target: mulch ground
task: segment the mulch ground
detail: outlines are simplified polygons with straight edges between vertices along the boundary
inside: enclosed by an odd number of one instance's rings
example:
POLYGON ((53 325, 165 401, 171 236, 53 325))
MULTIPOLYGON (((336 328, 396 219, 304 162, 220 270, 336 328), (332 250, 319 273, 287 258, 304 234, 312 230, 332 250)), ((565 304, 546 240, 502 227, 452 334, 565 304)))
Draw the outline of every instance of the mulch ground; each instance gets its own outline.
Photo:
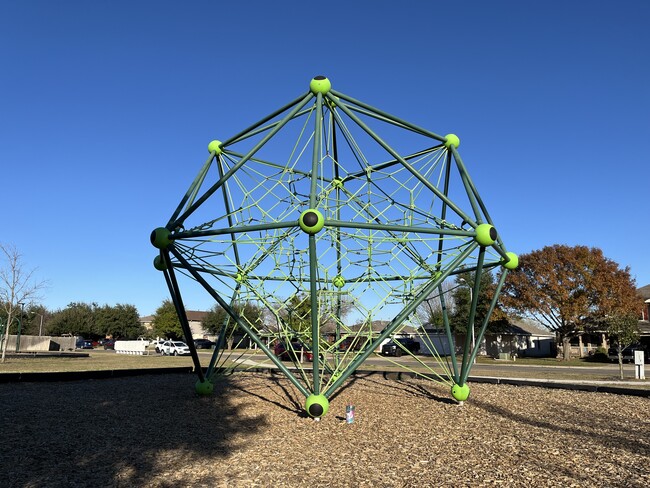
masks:
POLYGON ((571 486, 650 487, 650 400, 640 397, 502 385, 473 384, 470 398, 462 407, 449 399, 448 388, 415 379, 392 381, 376 375, 354 379, 332 399, 329 413, 318 422, 301 414, 304 400, 287 380, 278 375, 242 374, 221 379, 212 397, 198 397, 194 392, 194 375, 147 376, 70 382, 0 384, 0 464, 3 468, 0 485, 12 487, 271 487, 382 487, 571 486), (349 402, 356 406, 355 423, 345 423, 345 407, 349 402))

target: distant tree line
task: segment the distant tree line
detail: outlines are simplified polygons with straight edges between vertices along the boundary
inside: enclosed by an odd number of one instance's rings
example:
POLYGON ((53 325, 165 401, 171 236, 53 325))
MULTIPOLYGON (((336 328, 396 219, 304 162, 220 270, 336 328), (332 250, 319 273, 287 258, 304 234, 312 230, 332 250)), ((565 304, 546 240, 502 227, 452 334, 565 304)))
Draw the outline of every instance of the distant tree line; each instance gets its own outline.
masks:
MULTIPOLYGON (((138 311, 134 305, 122 304, 101 306, 96 303, 82 303, 72 302, 63 309, 55 311, 48 311, 45 307, 38 305, 16 308, 10 329, 10 334, 16 334, 20 323, 21 335, 40 335, 60 336, 66 334, 83 337, 89 339, 99 339, 107 337, 130 339, 135 339, 145 333, 144 327, 140 324, 138 311)), ((6 324, 6 314, 0 311, 0 322, 6 324)))

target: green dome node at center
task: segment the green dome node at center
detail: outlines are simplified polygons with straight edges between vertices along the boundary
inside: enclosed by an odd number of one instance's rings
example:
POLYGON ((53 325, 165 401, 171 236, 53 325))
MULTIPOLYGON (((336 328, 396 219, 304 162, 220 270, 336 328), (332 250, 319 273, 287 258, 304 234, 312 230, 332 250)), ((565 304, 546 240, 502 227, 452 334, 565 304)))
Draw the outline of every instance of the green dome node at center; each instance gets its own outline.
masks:
POLYGON ((299 221, 299 225, 303 231, 309 234, 316 234, 323 228, 324 224, 324 217, 318 210, 314 209, 307 209, 300 214, 299 221))
POLYGON ((324 76, 316 76, 311 80, 310 85, 310 89, 313 94, 319 94, 317 93, 325 94, 329 92, 331 88, 331 83, 329 79, 324 76))

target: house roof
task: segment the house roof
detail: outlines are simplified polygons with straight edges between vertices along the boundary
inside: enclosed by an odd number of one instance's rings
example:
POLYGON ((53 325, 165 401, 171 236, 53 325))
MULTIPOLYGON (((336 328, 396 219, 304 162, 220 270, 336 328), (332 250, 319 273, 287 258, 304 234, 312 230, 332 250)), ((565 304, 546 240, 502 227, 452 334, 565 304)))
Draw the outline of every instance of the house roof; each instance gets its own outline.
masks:
POLYGON ((202 322, 208 313, 209 312, 203 311, 198 311, 186 310, 186 314, 188 321, 202 322))
POLYGON ((636 290, 638 295, 639 295, 645 300, 646 300, 650 299, 650 284, 648 284, 636 290))
POLYGON ((543 325, 529 320, 511 319, 508 324, 504 333, 506 334, 519 335, 529 335, 542 336, 555 337, 554 333, 543 327, 543 325))
MULTIPOLYGON (((188 321, 193 322, 202 322, 208 312, 202 311, 196 311, 186 310, 188 321)), ((154 317, 153 314, 149 316, 144 316, 139 318, 140 323, 148 323, 153 321, 154 317)))
POLYGON ((638 326, 639 324, 639 330, 641 335, 644 336, 650 336, 650 321, 644 320, 640 320, 638 326))

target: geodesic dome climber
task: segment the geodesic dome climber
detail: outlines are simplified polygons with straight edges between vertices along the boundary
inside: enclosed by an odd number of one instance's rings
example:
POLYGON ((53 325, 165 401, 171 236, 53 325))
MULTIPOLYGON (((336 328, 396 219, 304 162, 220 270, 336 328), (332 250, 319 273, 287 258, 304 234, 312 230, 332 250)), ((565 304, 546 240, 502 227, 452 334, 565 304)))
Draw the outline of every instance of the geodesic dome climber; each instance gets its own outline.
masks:
MULTIPOLYGON (((508 269, 517 267, 517 255, 507 252, 458 152, 459 138, 452 133, 443 137, 333 90, 330 80, 319 75, 311 80, 308 91, 248 128, 222 142, 216 139, 208 144, 209 156, 165 226, 154 229, 150 242, 160 251, 153 263, 164 275, 192 353, 198 380, 195 388, 200 395, 212 392, 214 376, 230 370, 267 365, 281 371, 305 397, 305 410, 315 419, 326 414, 331 397, 357 369, 389 339, 408 329, 422 347, 410 368, 416 374, 449 385, 453 397, 460 402, 469 398, 468 375, 477 352, 466 339, 458 352, 448 318, 449 288, 442 283, 460 273, 473 273, 475 286, 467 330, 473 330, 480 275, 499 266, 503 268, 489 312, 494 308, 508 269), (193 344, 181 293, 181 276, 184 286, 200 286, 226 313, 209 365, 204 370, 193 344), (425 302, 433 299, 443 312, 444 329, 432 337, 416 310, 425 302), (306 354, 312 363, 301 362, 306 354)), ((477 344, 481 342, 489 317, 477 326, 477 344)), ((414 353, 397 341, 398 355, 414 353)), ((412 364, 398 359, 396 365, 412 364)))

